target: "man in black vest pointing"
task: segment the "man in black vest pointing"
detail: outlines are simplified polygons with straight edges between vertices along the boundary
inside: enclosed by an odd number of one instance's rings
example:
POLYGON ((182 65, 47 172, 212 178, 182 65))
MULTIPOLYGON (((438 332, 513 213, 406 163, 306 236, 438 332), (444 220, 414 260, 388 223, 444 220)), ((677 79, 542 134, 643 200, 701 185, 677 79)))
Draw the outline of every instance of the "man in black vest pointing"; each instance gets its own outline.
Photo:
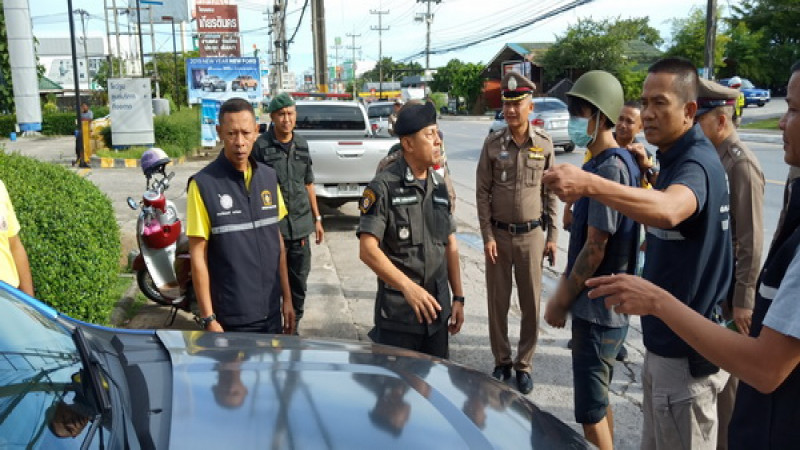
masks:
POLYGON ((220 109, 217 130, 224 148, 216 159, 190 179, 187 197, 187 233, 189 237, 193 281, 199 308, 198 322, 208 331, 239 331, 290 334, 294 332, 295 320, 289 285, 285 251, 278 224, 280 219, 286 214, 275 171, 267 166, 256 162, 250 155, 258 133, 253 108, 245 99, 234 98, 224 102, 220 109))

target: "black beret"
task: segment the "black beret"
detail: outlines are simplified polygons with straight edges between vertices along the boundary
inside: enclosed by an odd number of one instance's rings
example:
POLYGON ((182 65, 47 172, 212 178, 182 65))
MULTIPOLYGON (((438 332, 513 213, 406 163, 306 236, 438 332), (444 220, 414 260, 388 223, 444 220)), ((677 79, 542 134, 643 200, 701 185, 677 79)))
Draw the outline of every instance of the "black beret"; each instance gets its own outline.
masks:
POLYGON ((437 115, 435 106, 430 102, 423 104, 407 104, 400 110, 394 128, 395 135, 402 136, 411 135, 428 126, 436 124, 437 115))

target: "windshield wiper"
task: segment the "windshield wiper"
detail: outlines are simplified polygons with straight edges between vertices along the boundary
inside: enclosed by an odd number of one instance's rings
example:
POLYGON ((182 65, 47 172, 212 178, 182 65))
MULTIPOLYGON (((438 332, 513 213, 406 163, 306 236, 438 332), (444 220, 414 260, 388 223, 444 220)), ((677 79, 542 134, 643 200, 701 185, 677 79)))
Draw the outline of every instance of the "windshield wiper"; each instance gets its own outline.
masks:
POLYGON ((82 328, 76 327, 73 333, 73 339, 76 345, 83 364, 84 370, 88 378, 88 382, 92 389, 98 414, 101 418, 111 412, 111 405, 108 394, 104 386, 100 368, 97 359, 92 354, 82 328))

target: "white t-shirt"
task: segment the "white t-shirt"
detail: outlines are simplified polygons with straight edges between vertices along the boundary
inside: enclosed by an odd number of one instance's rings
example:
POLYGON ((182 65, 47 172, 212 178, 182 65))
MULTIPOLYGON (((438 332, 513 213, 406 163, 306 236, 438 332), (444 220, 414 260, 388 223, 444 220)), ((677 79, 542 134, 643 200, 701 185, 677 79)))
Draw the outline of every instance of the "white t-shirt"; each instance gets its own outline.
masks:
POLYGON ((782 334, 800 339, 800 252, 796 251, 792 261, 788 267, 773 301, 762 324, 782 334))

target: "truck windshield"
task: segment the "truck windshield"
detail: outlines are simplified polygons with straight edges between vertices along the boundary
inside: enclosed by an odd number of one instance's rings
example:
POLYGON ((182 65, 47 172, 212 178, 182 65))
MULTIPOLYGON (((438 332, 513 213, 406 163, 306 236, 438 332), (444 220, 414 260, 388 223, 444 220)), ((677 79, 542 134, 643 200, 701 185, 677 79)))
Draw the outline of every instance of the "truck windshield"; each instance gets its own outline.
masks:
POLYGON ((367 126, 364 120, 362 110, 356 105, 297 105, 297 109, 296 129, 301 130, 366 130, 367 126))
POLYGON ((388 117, 393 113, 393 105, 370 105, 367 110, 369 118, 388 117))

